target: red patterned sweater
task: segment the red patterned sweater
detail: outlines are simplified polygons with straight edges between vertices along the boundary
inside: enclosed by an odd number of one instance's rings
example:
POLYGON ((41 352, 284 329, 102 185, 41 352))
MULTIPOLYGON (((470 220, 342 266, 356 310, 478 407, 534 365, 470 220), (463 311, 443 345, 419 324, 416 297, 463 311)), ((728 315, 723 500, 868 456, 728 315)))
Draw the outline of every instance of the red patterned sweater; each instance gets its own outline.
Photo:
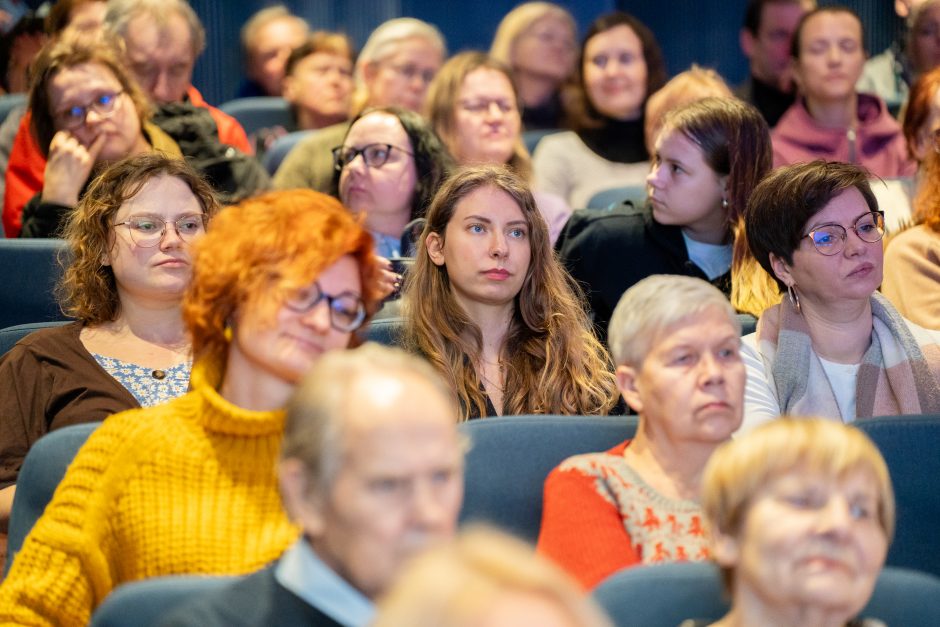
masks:
POLYGON ((676 500, 663 496, 648 484, 626 462, 622 454, 631 441, 627 440, 608 451, 574 456, 564 461, 550 473, 545 483, 543 513, 538 550, 558 563, 589 590, 608 576, 627 566, 665 562, 706 560, 709 556, 699 503, 687 500, 676 500))

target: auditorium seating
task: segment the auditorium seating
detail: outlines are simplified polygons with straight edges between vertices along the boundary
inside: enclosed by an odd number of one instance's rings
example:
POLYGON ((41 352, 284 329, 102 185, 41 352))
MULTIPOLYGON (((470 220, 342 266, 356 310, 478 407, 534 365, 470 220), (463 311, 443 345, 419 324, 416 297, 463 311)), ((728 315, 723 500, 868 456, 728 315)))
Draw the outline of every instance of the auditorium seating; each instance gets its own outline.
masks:
POLYGON ((567 457, 582 453, 604 451, 633 436, 637 425, 637 416, 598 417, 529 415, 525 416, 493 417, 461 423, 461 431, 470 438, 470 449, 467 453, 465 468, 465 495, 460 522, 483 521, 531 542, 536 542, 541 522, 543 483, 550 471, 567 457))
POLYGON ((262 129, 278 127, 289 128, 293 125, 288 102, 280 97, 253 97, 235 99, 220 105, 220 109, 237 120, 245 130, 246 134, 250 135, 262 129))
POLYGON ((0 268, 4 269, 5 277, 0 283, 0 328, 21 324, 65 319, 56 302, 53 292, 54 287, 63 270, 57 258, 66 249, 64 240, 57 239, 0 239, 0 268))
POLYGON ((160 620, 177 607, 201 595, 212 592, 235 581, 237 577, 219 576, 190 576, 179 575, 161 577, 125 584, 115 589, 104 601, 93 614, 89 627, 149 627, 159 624, 160 620))

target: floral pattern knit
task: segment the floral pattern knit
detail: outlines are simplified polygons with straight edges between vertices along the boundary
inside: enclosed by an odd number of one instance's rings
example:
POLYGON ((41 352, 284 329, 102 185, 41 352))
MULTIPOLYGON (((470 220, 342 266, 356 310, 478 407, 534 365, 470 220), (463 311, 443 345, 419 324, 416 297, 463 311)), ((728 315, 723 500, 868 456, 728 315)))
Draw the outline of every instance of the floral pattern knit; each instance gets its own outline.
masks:
POLYGON ((0 589, 0 625, 86 625, 92 612, 115 586, 125 582, 172 574, 240 574, 252 572, 275 560, 297 537, 298 531, 283 512, 276 483, 275 467, 284 421, 284 411, 254 412, 231 405, 215 391, 222 375, 219 366, 200 361, 193 367, 190 393, 157 407, 127 411, 107 418, 77 454, 48 507, 26 539, 0 589))
POLYGON ((142 407, 151 407, 185 394, 188 388, 192 361, 183 362, 161 371, 152 369, 133 363, 93 353, 93 357, 100 366, 131 393, 142 407))
POLYGON ((564 461, 546 478, 543 517, 538 549, 556 561, 587 588, 591 588, 621 568, 634 565, 681 561, 701 561, 709 558, 707 539, 704 532, 701 506, 694 501, 669 499, 650 486, 625 461, 623 455, 629 440, 605 452, 574 456, 564 461))

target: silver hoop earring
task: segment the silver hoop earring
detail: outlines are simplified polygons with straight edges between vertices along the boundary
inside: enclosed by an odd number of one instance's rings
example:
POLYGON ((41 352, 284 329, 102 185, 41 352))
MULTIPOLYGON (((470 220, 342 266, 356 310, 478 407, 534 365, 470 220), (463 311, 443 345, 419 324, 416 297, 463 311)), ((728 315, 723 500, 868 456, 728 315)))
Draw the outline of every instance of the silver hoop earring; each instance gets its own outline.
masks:
POLYGON ((787 285, 788 296, 790 301, 797 313, 801 313, 801 307, 798 295, 794 290, 792 285, 787 285))

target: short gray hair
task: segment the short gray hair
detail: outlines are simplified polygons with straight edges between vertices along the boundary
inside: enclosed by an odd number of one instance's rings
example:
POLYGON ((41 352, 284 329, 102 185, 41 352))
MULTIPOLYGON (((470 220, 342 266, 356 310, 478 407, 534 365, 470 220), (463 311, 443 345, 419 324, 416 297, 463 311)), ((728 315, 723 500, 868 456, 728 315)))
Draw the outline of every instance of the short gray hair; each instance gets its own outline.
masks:
POLYGON ((302 463, 306 471, 308 489, 327 492, 340 466, 343 447, 344 424, 356 399, 352 397, 353 388, 364 379, 375 376, 392 377, 415 377, 425 382, 438 391, 451 409, 455 426, 458 420, 458 410, 453 392, 435 369, 425 360, 399 349, 368 343, 356 349, 332 351, 319 359, 298 387, 288 406, 284 433, 280 456, 281 460, 296 459, 302 463))
POLYGON ((637 283, 625 292, 615 308, 608 327, 608 342, 615 365, 641 366, 658 335, 664 328, 711 307, 716 307, 728 315, 729 321, 740 333, 741 323, 727 297, 718 289, 702 279, 678 275, 651 275, 637 283))
POLYGON ((265 26, 273 22, 281 20, 290 21, 300 26, 306 35, 309 34, 309 25, 304 19, 291 13, 283 4, 279 4, 261 9, 249 18, 242 27, 240 33, 241 42, 246 58, 251 55, 251 47, 260 30, 265 26))
POLYGON ((205 47, 205 30, 197 15, 186 0, 108 0, 105 21, 106 27, 125 41, 128 23, 137 16, 143 14, 153 18, 160 27, 164 26, 172 16, 177 14, 183 17, 189 28, 194 60, 202 53, 205 47))

